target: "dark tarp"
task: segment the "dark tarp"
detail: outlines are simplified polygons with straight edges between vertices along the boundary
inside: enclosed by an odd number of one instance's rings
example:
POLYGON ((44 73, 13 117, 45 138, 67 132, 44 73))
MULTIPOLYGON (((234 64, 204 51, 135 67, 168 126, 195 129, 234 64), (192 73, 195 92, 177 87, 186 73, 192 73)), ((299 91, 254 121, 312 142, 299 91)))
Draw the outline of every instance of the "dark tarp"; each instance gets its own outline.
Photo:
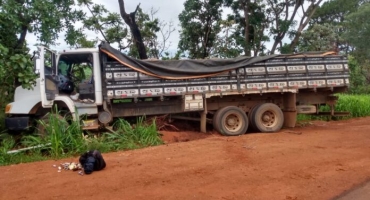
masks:
POLYGON ((264 56, 256 57, 240 57, 229 59, 207 59, 185 60, 172 60, 168 61, 156 60, 141 60, 135 59, 125 55, 112 47, 106 42, 102 42, 99 47, 100 51, 124 65, 142 73, 153 76, 166 79, 178 79, 201 78, 205 77, 214 76, 223 72, 243 67, 259 62, 264 61, 277 56, 277 55, 264 56))

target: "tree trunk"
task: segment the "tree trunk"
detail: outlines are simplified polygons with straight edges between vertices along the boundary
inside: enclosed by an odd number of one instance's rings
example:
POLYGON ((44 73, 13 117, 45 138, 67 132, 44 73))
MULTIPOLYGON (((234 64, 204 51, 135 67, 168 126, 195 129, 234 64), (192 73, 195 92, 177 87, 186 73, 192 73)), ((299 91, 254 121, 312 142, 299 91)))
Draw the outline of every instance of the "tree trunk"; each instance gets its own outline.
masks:
POLYGON ((134 43, 137 48, 139 55, 140 59, 147 59, 146 47, 145 46, 142 39, 141 33, 137 24, 135 20, 135 16, 137 11, 139 8, 140 4, 137 6, 135 11, 128 14, 126 13, 124 4, 124 0, 118 0, 119 4, 121 17, 122 17, 125 22, 130 28, 132 34, 133 40, 134 43))
MULTIPOLYGON (((283 12, 285 11, 285 18, 282 20, 287 22, 291 25, 297 12, 300 6, 304 6, 303 5, 304 0, 297 0, 295 3, 293 11, 291 15, 289 11, 289 6, 290 6, 288 1, 285 2, 285 7, 283 10, 279 10, 274 7, 275 5, 272 1, 268 1, 268 2, 273 9, 274 10, 275 18, 275 28, 278 29, 280 25, 279 20, 279 15, 283 12), (290 19, 289 17, 290 15, 290 19)), ((284 30, 279 30, 277 34, 272 48, 270 52, 270 54, 274 54, 278 46, 284 38, 288 30, 288 29, 284 30)))
POLYGON ((245 44, 244 49, 245 55, 250 57, 251 56, 250 39, 250 31, 249 26, 250 28, 249 21, 249 12, 250 0, 246 0, 241 4, 243 7, 244 14, 245 20, 245 30, 244 34, 245 38, 245 44))
POLYGON ((20 48, 21 50, 24 45, 25 39, 27 34, 28 28, 28 26, 24 25, 22 25, 21 30, 22 28, 21 33, 19 39, 17 41, 16 45, 14 47, 14 53, 21 53, 23 52, 19 51, 20 48))
POLYGON ((303 30, 307 25, 311 19, 317 9, 319 5, 322 1, 323 0, 320 0, 316 3, 312 2, 308 9, 303 13, 303 17, 302 17, 300 22, 299 27, 295 36, 290 45, 290 51, 293 52, 299 41, 299 39, 301 35, 303 30))

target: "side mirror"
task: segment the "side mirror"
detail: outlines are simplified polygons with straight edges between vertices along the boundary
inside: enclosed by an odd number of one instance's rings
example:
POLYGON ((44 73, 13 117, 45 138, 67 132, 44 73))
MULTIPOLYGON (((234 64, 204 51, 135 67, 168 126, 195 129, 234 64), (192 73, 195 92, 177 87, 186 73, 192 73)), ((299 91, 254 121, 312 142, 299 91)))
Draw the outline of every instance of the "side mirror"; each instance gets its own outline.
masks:
POLYGON ((35 56, 33 59, 34 67, 33 65, 35 73, 38 74, 40 73, 41 63, 41 62, 38 56, 35 56))

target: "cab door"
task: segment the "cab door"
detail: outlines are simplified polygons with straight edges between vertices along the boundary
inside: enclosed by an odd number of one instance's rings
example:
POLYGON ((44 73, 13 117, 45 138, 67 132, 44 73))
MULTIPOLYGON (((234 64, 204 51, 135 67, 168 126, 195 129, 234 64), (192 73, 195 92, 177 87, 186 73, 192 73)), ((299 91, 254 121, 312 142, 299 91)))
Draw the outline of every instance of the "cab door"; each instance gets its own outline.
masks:
POLYGON ((46 108, 50 108, 53 106, 54 100, 56 96, 59 93, 58 88, 58 82, 59 82, 57 74, 58 73, 57 68, 57 54, 50 50, 44 47, 39 47, 40 69, 40 89, 41 93, 42 107, 46 108))

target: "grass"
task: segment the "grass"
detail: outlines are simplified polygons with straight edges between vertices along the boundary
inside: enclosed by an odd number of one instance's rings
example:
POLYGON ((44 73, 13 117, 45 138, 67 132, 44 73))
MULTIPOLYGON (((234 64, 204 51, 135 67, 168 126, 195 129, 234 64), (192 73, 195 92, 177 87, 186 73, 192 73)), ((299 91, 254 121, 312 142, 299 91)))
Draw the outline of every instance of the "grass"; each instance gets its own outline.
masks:
MULTIPOLYGON (((336 111, 350 111, 351 115, 350 116, 351 118, 360 117, 370 116, 370 95, 345 95, 341 94, 343 95, 339 95, 339 98, 338 103, 335 108, 336 111)), ((327 110, 329 109, 327 108, 323 108, 327 110)))
POLYGON ((105 138, 106 142, 110 143, 114 150, 120 150, 133 149, 140 148, 148 146, 154 146, 159 145, 163 143, 159 135, 158 134, 156 125, 154 119, 151 124, 147 125, 144 122, 144 118, 138 118, 136 124, 132 126, 127 121, 120 119, 114 124, 115 132, 113 133, 105 133, 105 138))
POLYGON ((133 125, 122 119, 117 120, 114 125, 114 133, 103 133, 99 135, 91 134, 84 134, 80 127, 81 127, 79 122, 74 122, 68 123, 69 120, 54 114, 50 114, 47 120, 38 122, 44 127, 46 134, 35 134, 23 136, 21 140, 17 141, 11 136, 3 133, 0 139, 0 165, 6 165, 43 160, 52 159, 58 159, 67 157, 80 155, 88 150, 97 149, 102 152, 108 152, 120 150, 125 150, 141 148, 163 144, 154 122, 147 124, 144 117, 138 118, 136 124, 133 125), (6 154, 10 150, 19 147, 29 147, 36 146, 39 145, 43 145, 43 147, 13 154, 6 154))
MULTIPOLYGON (((366 95, 364 94, 360 95, 342 94, 338 94, 339 98, 337 103, 335 107, 335 111, 350 112, 350 116, 346 117, 341 117, 344 119, 360 117, 370 116, 370 95, 366 95)), ((306 115, 301 114, 299 115, 298 116, 298 121, 316 120, 326 120, 329 118, 327 117, 320 116, 306 115)), ((329 106, 322 106, 319 111, 330 111, 330 110, 329 106)))

